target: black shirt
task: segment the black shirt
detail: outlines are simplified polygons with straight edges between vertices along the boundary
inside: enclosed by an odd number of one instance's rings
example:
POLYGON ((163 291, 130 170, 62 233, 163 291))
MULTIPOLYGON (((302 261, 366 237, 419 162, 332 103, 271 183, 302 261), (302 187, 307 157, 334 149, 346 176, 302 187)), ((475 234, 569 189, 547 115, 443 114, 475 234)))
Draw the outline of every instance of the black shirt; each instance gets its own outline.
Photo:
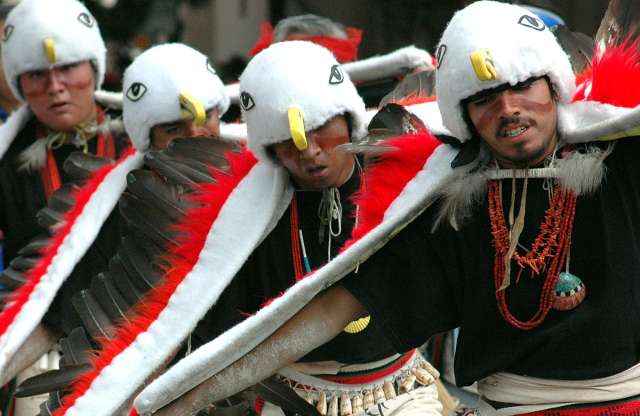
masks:
MULTIPOLYGON (((278 296, 295 283, 291 238, 291 204, 274 229, 254 251, 226 289, 221 295, 218 302, 199 323, 194 333, 194 342, 198 344, 207 342, 255 312, 267 301, 278 296)), ((394 351, 373 319, 370 325, 364 330, 356 334, 343 332, 327 344, 311 352, 301 360, 305 362, 331 360, 347 363, 360 363, 373 361, 393 355, 394 351)), ((321 225, 317 211, 323 193, 312 191, 296 191, 296 201, 298 209, 299 226, 302 231, 309 260, 312 270, 327 263, 328 233, 325 226, 324 240, 320 241, 319 232, 321 225)), ((336 255, 340 247, 349 237, 354 224, 354 208, 349 198, 359 187, 359 175, 355 171, 352 176, 339 190, 343 209, 342 230, 340 235, 332 239, 331 249, 332 257, 336 255)))
MULTIPOLYGON (((638 363, 640 351, 640 183, 640 138, 630 138, 617 141, 613 152, 605 161, 608 173, 595 195, 578 196, 570 252, 570 272, 578 276, 586 285, 586 298, 576 309, 563 312, 552 310, 540 327, 526 331, 516 329, 504 320, 497 307, 493 277, 494 250, 486 198, 472 216, 456 233, 447 223, 431 232, 439 204, 432 206, 360 267, 359 273, 347 277, 343 284, 369 311, 375 321, 379 323, 398 351, 404 351, 422 344, 433 334, 460 326, 455 364, 456 380, 461 385, 466 385, 499 371, 544 378, 577 380, 605 377, 626 369, 638 363)), ((545 274, 531 279, 526 272, 516 284, 517 266, 512 262, 512 284, 507 290, 507 302, 512 313, 521 320, 529 319, 537 310, 545 274)), ((541 179, 529 179, 525 225, 520 241, 527 248, 534 242, 550 201, 541 179)), ((503 212, 507 212, 511 193, 510 180, 503 180, 503 212)), ((519 193, 523 184, 520 179, 517 184, 519 193)))
MULTIPOLYGON (((16 137, 0 162, 0 228, 4 233, 4 257, 6 266, 17 256, 17 252, 35 237, 47 235, 47 231, 37 224, 36 213, 47 204, 47 200, 39 172, 18 171, 18 155, 35 141, 38 121, 33 116, 16 137)), ((106 269, 109 260, 115 252, 121 233, 122 222, 117 212, 113 212, 106 221, 94 243, 64 284, 69 287, 82 288, 88 286, 91 276, 106 269)), ((67 330, 79 325, 79 322, 71 311, 71 297, 75 291, 65 290, 58 294, 45 318, 45 322, 55 327, 61 327, 67 330)), ((53 151, 62 184, 72 180, 63 169, 63 163, 70 154, 78 149, 72 145, 64 145, 53 151)), ((128 144, 128 139, 124 137, 114 136, 116 152, 119 155, 128 144)), ((95 154, 98 140, 89 140, 88 151, 95 154)))

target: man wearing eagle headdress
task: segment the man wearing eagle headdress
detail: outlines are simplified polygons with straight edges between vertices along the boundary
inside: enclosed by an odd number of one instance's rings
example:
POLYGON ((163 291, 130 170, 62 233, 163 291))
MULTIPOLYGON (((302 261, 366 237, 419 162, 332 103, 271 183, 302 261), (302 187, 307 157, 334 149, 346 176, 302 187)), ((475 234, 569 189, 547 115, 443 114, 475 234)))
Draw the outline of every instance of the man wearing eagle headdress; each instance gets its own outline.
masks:
POLYGON ((456 357, 456 380, 461 386, 477 381, 482 398, 479 414, 517 415, 635 414, 640 407, 639 333, 631 316, 638 310, 640 175, 637 160, 640 149, 637 136, 640 123, 637 44, 621 43, 599 51, 590 71, 577 86, 567 57, 542 21, 524 8, 490 1, 478 1, 455 14, 438 44, 437 88, 439 109, 449 134, 435 137, 422 134, 387 140, 384 146, 397 148, 382 155, 365 176, 369 190, 359 199, 360 225, 342 253, 259 312, 203 347, 147 387, 135 401, 140 413, 174 414, 235 393, 332 338, 349 321, 367 315, 380 324, 397 352, 420 345, 435 333, 460 326, 456 357), (307 303, 311 297, 349 273, 345 280, 307 303), (397 179, 393 184, 386 178, 393 172, 397 179), (252 377, 238 378, 251 371, 252 377))

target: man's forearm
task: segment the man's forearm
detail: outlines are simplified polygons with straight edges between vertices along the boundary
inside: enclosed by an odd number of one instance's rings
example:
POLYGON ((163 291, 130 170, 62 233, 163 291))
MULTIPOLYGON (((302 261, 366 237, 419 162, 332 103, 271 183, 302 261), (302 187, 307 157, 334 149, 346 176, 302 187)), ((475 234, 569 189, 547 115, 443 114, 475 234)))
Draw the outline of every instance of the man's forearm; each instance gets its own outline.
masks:
POLYGON ((351 321, 365 314, 360 303, 343 287, 332 287, 320 295, 294 316, 270 337, 241 359, 193 389, 175 402, 160 410, 155 414, 163 416, 191 415, 213 402, 230 396, 251 386, 275 373, 279 369, 296 361, 314 349, 334 338, 351 321))

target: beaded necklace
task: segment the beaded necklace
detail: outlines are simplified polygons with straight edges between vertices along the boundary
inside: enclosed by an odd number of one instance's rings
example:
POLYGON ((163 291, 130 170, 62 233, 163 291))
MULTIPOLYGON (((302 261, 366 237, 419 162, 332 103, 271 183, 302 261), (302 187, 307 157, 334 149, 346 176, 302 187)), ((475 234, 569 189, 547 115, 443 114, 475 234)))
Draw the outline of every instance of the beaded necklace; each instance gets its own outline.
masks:
MULTIPOLYGON (((517 249, 517 236, 514 235, 513 228, 507 229, 502 208, 502 190, 501 181, 493 180, 489 182, 488 199, 489 213, 495 250, 494 273, 495 294, 499 310, 503 317, 510 325, 523 330, 533 329, 541 324, 558 299, 557 287, 562 268, 565 264, 570 245, 573 221, 575 216, 576 196, 573 192, 562 188, 559 184, 555 185, 549 208, 545 214, 545 219, 535 240, 528 252, 522 256, 517 249), (518 279, 526 267, 530 270, 532 278, 546 271, 546 275, 541 292, 539 305, 537 311, 529 320, 523 321, 518 319, 510 312, 506 299, 506 289, 509 283, 510 267, 512 258, 519 266, 518 279), (512 243, 515 238, 516 244, 512 243)), ((525 203, 526 179, 520 210, 525 203)), ((562 273, 568 276, 573 276, 568 273, 562 273)), ((578 303, 584 298, 584 293, 578 303)))

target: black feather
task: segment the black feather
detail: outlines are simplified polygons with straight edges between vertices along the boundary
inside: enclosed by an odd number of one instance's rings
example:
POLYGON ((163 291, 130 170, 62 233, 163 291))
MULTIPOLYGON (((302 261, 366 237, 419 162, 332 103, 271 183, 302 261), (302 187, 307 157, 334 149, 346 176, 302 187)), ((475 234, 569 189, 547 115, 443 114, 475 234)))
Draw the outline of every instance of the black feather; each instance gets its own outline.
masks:
POLYGON ((110 261, 108 275, 110 276, 111 280, 117 288, 120 294, 122 294, 128 304, 132 305, 137 303, 142 299, 143 293, 132 284, 124 268, 119 254, 116 254, 110 261))
POLYGON ((91 369, 91 365, 87 364, 81 364, 66 367, 58 370, 52 370, 27 379, 18 386, 15 392, 15 397, 27 397, 50 392, 66 388, 75 378, 85 373, 91 369))
POLYGON ((100 273, 92 279, 90 289, 94 297, 99 303, 112 322, 118 322, 122 320, 127 320, 126 315, 126 311, 130 308, 131 304, 128 303, 111 280, 105 273, 100 273))
POLYGON ((22 256, 38 256, 42 254, 43 249, 49 245, 50 241, 49 237, 44 237, 40 236, 42 237, 35 238, 28 243, 28 244, 18 251, 18 254, 22 256))
POLYGON ((13 290, 23 285, 26 281, 26 277, 20 272, 10 267, 2 271, 4 272, 0 273, 0 284, 9 290, 13 290))
POLYGON ((115 330, 113 324, 107 315, 92 295, 89 290, 85 289, 73 295, 72 300, 73 305, 81 320, 84 327, 93 339, 104 338, 110 339, 114 336, 115 330))
POLYGON ((131 172, 127 177, 128 186, 127 191, 140 199, 145 201, 161 210, 167 218, 177 219, 184 215, 184 210, 188 204, 182 200, 177 188, 168 184, 152 171, 142 169, 131 172))
POLYGON ((181 138, 172 141, 167 150, 178 157, 199 161, 213 167, 224 169, 228 168, 228 163, 225 154, 230 151, 239 152, 241 148, 241 144, 237 142, 225 141, 219 140, 215 138, 197 138, 181 138))
POLYGON ((259 397, 287 411, 290 411, 302 416, 319 416, 320 414, 317 409, 302 398, 290 387, 286 384, 279 380, 275 375, 253 386, 251 389, 256 392, 259 397))
POLYGON ((111 162, 107 159, 89 153, 77 152, 73 152, 65 159, 63 166, 64 171, 71 177, 77 179, 87 179, 96 171, 111 162))
POLYGON ((61 365, 69 365, 86 364, 90 362, 90 352, 92 349, 91 345, 83 328, 79 327, 72 330, 67 337, 61 339, 60 342, 62 353, 61 365))

